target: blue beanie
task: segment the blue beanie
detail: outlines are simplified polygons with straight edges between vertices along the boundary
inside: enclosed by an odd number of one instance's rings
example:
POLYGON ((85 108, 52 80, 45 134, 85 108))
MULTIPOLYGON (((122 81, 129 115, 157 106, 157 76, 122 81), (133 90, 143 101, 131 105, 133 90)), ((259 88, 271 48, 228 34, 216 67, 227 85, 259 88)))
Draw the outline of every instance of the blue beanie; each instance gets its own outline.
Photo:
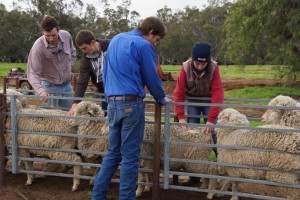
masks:
POLYGON ((200 42, 196 42, 193 47, 192 50, 192 59, 193 61, 204 62, 208 62, 208 64, 211 60, 211 53, 210 51, 211 47, 208 43, 200 42))

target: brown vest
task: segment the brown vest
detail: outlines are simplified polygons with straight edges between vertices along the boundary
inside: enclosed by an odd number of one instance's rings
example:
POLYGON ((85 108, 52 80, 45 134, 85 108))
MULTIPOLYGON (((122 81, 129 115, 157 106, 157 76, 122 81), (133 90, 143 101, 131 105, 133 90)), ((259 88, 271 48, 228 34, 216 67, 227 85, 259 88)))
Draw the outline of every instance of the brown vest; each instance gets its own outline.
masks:
POLYGON ((195 69, 190 65, 192 64, 192 60, 190 58, 189 60, 183 63, 183 67, 186 74, 186 82, 187 80, 186 87, 186 94, 187 96, 200 97, 211 97, 211 85, 214 71, 215 71, 217 64, 215 61, 211 61, 209 65, 207 66, 206 67, 202 74, 197 73, 196 69, 195 69))

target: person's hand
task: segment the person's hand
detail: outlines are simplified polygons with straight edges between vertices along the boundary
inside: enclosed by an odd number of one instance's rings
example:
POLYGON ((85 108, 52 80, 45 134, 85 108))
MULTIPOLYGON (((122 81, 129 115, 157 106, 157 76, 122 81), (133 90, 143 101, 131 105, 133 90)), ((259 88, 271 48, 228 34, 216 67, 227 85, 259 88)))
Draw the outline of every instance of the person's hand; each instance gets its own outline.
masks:
MULTIPOLYGON (((180 119, 179 118, 179 123, 187 123, 186 119, 184 118, 180 119)), ((187 130, 189 128, 187 126, 183 125, 181 127, 183 130, 187 130)))
POLYGON ((167 97, 165 97, 165 101, 168 102, 172 102, 172 99, 171 99, 167 97))
MULTIPOLYGON (((215 129, 212 127, 205 127, 204 132, 205 133, 210 133, 215 129)), ((207 121, 206 124, 207 125, 213 125, 213 123, 207 121)))
MULTIPOLYGON (((52 96, 47 92, 44 91, 40 93, 40 96, 52 96)), ((43 97, 42 102, 47 103, 49 99, 48 98, 44 98, 43 97)))
POLYGON ((74 109, 77 105, 77 103, 73 103, 71 108, 70 109, 67 114, 69 116, 73 116, 74 112, 73 109, 74 111, 74 109))

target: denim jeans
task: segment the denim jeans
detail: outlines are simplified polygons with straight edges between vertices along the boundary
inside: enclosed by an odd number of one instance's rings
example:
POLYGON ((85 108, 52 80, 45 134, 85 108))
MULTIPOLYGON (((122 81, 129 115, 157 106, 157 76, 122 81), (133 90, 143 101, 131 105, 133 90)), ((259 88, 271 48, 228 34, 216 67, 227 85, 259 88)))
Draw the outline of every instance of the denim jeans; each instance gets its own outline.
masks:
MULTIPOLYGON (((188 115, 202 115, 206 117, 203 117, 205 124, 207 121, 207 117, 209 113, 210 109, 210 107, 208 106, 203 106, 199 107, 193 106, 188 106, 187 111, 188 109, 188 115)), ((200 117, 188 117, 187 123, 200 123, 200 117)), ((213 130, 212 134, 212 138, 215 145, 217 142, 217 137, 215 132, 213 130)), ((214 122, 215 125, 217 122, 217 118, 214 122)))
MULTIPOLYGON (((47 81, 42 81, 41 83, 45 90, 53 96, 72 97, 73 97, 73 88, 70 82, 69 82, 62 84, 53 84, 47 81)), ((69 110, 71 107, 73 101, 72 100, 71 98, 70 100, 64 99, 50 99, 47 101, 51 102, 51 106, 55 107, 59 107, 65 110, 69 110)))
MULTIPOLYGON (((207 121, 207 117, 209 113, 210 109, 210 107, 208 106, 200 106, 202 107, 196 106, 188 106, 187 109, 188 115, 202 115, 206 117, 203 117, 205 124, 207 121)), ((201 117, 200 116, 198 117, 188 117, 187 123, 198 123, 199 125, 201 117)), ((217 137, 215 132, 213 130, 212 134, 212 138, 215 145, 217 142, 217 137)), ((199 181, 201 179, 197 177, 190 177, 191 180, 195 181, 199 181)), ((213 146, 213 150, 217 156, 218 153, 217 152, 217 149, 214 147, 213 146)), ((215 125, 217 121, 217 118, 214 123, 215 125)))
POLYGON ((120 163, 120 177, 119 200, 131 200, 136 199, 135 194, 137 180, 139 157, 141 144, 143 140, 145 121, 145 105, 143 101, 109 101, 108 105, 109 135, 109 147, 107 155, 105 156, 100 169, 95 178, 94 187, 92 193, 92 200, 105 200, 107 191, 112 178, 120 163))
MULTIPOLYGON (((206 123, 207 122, 207 116, 209 114, 210 108, 209 106, 200 106, 202 107, 196 106, 187 106, 187 109, 188 115, 202 115, 206 116, 206 117, 202 118, 204 119, 204 123, 206 123)), ((188 118, 187 122, 190 123, 198 123, 199 125, 200 121, 200 117, 188 117, 188 118)))

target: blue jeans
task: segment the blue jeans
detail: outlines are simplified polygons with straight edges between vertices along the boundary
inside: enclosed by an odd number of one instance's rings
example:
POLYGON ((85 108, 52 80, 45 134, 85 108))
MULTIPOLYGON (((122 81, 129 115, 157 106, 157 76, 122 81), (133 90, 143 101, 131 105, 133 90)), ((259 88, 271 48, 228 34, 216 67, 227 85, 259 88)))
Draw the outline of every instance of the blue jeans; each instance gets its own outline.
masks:
MULTIPOLYGON (((73 88, 70 82, 67 82, 63 84, 53 84, 47 81, 42 81, 41 83, 45 90, 53 96, 72 97, 73 97, 73 88)), ((49 102, 51 102, 51 106, 55 107, 59 107, 65 110, 69 110, 71 107, 73 101, 72 100, 71 98, 70 100, 64 99, 49 99, 49 102)))
MULTIPOLYGON (((188 115, 202 115, 206 117, 203 117, 205 124, 207 121, 207 117, 209 113, 210 109, 210 107, 208 106, 200 106, 202 107, 196 106, 188 106, 187 109, 188 115)), ((190 123, 198 123, 199 125, 201 117, 200 116, 198 117, 188 117, 187 122, 190 123)), ((216 133, 213 132, 212 134, 212 138, 215 145, 217 142, 217 138, 216 133)), ((191 180, 196 181, 200 181, 200 178, 196 177, 190 177, 191 180)), ((213 149, 213 150, 217 156, 217 150, 214 146, 213 149)), ((217 121, 217 118, 214 123, 215 125, 217 121)))
MULTIPOLYGON (((202 115, 206 117, 203 117, 205 124, 207 121, 207 117, 209 113, 210 109, 210 107, 208 106, 200 106, 202 107, 196 106, 188 106, 187 111, 188 109, 188 115, 202 115)), ((188 117, 187 122, 190 123, 198 123, 199 125, 201 117, 188 117)), ((212 138, 215 145, 217 142, 217 137, 215 132, 212 133, 212 138)), ((214 122, 215 125, 217 122, 217 118, 214 122)), ((215 149, 214 151, 216 152, 215 149)))
MULTIPOLYGON (((187 109, 188 115, 205 115, 206 117, 202 118, 204 119, 204 123, 208 122, 207 121, 207 116, 209 114, 210 108, 209 106, 200 106, 202 107, 196 106, 187 106, 187 109)), ((200 117, 188 117, 187 122, 190 123, 198 123, 199 125, 200 121, 200 117)))
POLYGON ((136 199, 135 194, 137 180, 139 157, 141 144, 143 140, 145 121, 145 105, 143 101, 109 101, 108 106, 109 134, 109 147, 107 155, 105 156, 100 169, 95 178, 94 187, 92 193, 92 200, 105 200, 107 191, 113 175, 117 169, 119 164, 121 164, 120 169, 120 179, 119 200, 131 200, 136 199))

